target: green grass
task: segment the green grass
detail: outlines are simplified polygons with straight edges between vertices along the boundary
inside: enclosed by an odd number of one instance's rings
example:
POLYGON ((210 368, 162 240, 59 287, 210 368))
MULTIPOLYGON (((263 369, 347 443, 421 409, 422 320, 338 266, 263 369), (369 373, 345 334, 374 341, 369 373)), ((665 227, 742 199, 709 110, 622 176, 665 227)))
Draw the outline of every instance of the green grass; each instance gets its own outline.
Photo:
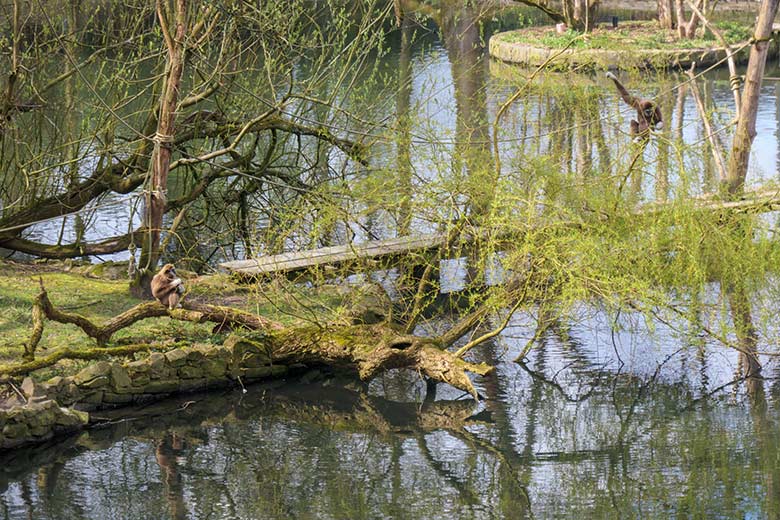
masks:
MULTIPOLYGON (((616 50, 625 49, 641 50, 658 49, 674 50, 679 49, 707 48, 721 45, 710 33, 705 38, 687 39, 678 39, 675 31, 660 29, 655 22, 631 22, 622 25, 616 30, 597 28, 590 34, 573 43, 571 48, 616 50)), ((539 27, 511 31, 496 36, 502 40, 511 43, 522 43, 553 48, 563 48, 580 34, 570 30, 563 34, 558 34, 553 27, 539 27)), ((735 22, 721 22, 716 24, 729 44, 734 44, 750 39, 750 28, 735 22)))
MULTIPOLYGON (((39 290, 38 277, 42 279, 53 304, 62 310, 77 313, 97 322, 102 322, 141 302, 129 294, 127 282, 92 279, 76 274, 39 270, 31 266, 12 266, 8 264, 0 264, 0 363, 20 361, 23 351, 23 346, 28 340, 32 324, 31 315, 32 302, 39 290)), ((166 318, 157 318, 142 321, 118 333, 112 340, 112 344, 146 340, 163 341, 170 339, 180 339, 185 336, 194 340, 207 338, 210 334, 210 326, 179 322, 174 322, 166 318)), ((82 348, 94 346, 95 342, 75 326, 47 321, 39 348, 39 353, 61 347, 82 348)))

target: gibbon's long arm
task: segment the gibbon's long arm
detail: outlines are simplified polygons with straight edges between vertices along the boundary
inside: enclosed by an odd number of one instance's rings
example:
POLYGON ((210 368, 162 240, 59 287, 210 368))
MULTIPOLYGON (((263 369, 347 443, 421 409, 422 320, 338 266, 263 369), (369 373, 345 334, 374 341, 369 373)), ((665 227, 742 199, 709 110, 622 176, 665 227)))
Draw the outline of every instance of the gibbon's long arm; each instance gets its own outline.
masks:
POLYGON ((638 110, 641 110, 640 104, 640 100, 634 96, 629 93, 622 84, 612 72, 607 72, 606 76, 613 81, 623 100, 630 106, 638 110))
POLYGON ((626 103, 637 111, 637 119, 631 121, 631 135, 642 135, 647 136, 649 130, 657 129, 659 130, 663 128, 663 117, 660 109, 657 104, 649 100, 641 99, 629 93, 612 72, 607 72, 606 76, 613 81, 621 97, 626 103))

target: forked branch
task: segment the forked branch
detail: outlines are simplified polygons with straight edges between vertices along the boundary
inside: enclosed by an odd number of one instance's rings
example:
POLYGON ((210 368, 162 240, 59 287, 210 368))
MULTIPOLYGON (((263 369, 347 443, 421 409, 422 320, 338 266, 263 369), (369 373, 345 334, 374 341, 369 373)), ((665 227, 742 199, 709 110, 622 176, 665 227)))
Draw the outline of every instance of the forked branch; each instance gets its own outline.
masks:
POLYGON ((168 316, 174 319, 199 323, 211 322, 254 330, 263 329, 282 329, 281 325, 265 318, 234 308, 182 301, 182 308, 171 310, 156 301, 143 302, 112 318, 102 325, 97 324, 82 315, 67 312, 57 309, 51 302, 42 280, 39 280, 41 290, 33 302, 33 330, 29 341, 25 348, 25 359, 34 360, 34 353, 41 338, 44 325, 43 318, 60 323, 76 325, 90 337, 96 340, 99 346, 104 346, 116 332, 137 322, 148 318, 168 316))

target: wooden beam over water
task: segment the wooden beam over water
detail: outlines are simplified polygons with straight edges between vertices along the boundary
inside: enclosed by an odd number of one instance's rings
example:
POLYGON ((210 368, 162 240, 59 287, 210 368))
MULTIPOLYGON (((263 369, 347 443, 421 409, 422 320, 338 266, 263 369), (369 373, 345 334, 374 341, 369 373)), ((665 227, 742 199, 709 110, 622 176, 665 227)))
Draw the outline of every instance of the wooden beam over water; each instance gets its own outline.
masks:
POLYGON ((233 273, 249 276, 259 276, 276 273, 289 273, 306 270, 319 266, 337 266, 342 264, 364 260, 375 260, 398 256, 416 252, 423 252, 439 248, 444 246, 447 238, 446 234, 440 233, 410 236, 362 243, 328 247, 318 249, 264 256, 252 259, 226 262, 219 265, 233 273))

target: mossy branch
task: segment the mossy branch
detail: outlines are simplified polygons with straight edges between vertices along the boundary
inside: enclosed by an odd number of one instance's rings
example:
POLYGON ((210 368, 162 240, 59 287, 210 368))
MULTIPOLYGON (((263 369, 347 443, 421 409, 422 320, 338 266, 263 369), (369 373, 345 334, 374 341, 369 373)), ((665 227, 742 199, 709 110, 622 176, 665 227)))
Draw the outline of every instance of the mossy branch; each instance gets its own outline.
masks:
POLYGON ((137 352, 154 350, 150 344, 133 344, 107 348, 97 347, 77 350, 67 347, 58 349, 43 357, 27 360, 26 362, 17 364, 0 364, 0 376, 9 377, 26 375, 34 371, 51 366, 64 359, 70 359, 91 360, 100 359, 109 356, 125 356, 133 354, 137 352))
POLYGON ((96 340, 99 346, 105 346, 115 333, 137 322, 148 318, 169 316, 173 319, 198 323, 203 323, 208 321, 225 325, 235 325, 252 330, 263 329, 282 329, 281 325, 256 315, 233 308, 182 301, 182 309, 171 310, 155 300, 141 303, 112 318, 102 325, 98 325, 82 315, 58 310, 51 302, 42 280, 39 280, 41 290, 33 304, 33 329, 30 340, 25 349, 25 359, 33 361, 36 348, 41 338, 43 329, 43 318, 56 322, 76 325, 90 337, 96 340))
POLYGON ((483 305, 465 316, 451 327, 448 331, 439 336, 438 341, 444 346, 441 348, 446 348, 454 343, 459 339, 472 330, 490 314, 491 310, 488 306, 483 305))
POLYGON ((353 355, 358 362, 358 372, 361 379, 369 380, 380 372, 394 368, 411 368, 434 381, 443 382, 467 392, 477 399, 479 395, 468 376, 468 372, 483 376, 492 372, 495 367, 482 363, 469 363, 457 357, 452 353, 442 349, 438 341, 414 336, 395 336, 379 345, 367 356, 353 355))
POLYGON ((486 375, 494 369, 491 365, 466 362, 445 349, 439 338, 423 338, 406 334, 386 324, 320 327, 298 327, 288 328, 259 316, 234 308, 182 301, 182 308, 170 310, 158 302, 143 302, 100 325, 80 315, 59 310, 53 306, 41 280, 41 290, 33 304, 34 324, 25 363, 14 365, 0 365, 0 375, 19 375, 52 365, 63 359, 93 359, 108 355, 124 355, 150 348, 149 344, 103 348, 114 333, 145 318, 167 316, 173 319, 199 323, 212 322, 268 332, 263 341, 276 364, 294 364, 299 363, 330 366, 354 371, 362 380, 368 380, 383 371, 395 368, 409 368, 435 381, 446 383, 469 393, 477 399, 478 394, 467 373, 486 375), (98 348, 79 350, 64 348, 38 360, 34 359, 34 350, 40 340, 44 319, 76 325, 98 342, 98 348))
POLYGON ((41 302, 41 295, 38 295, 33 305, 32 312, 32 317, 33 327, 30 339, 25 346, 24 360, 33 360, 35 351, 42 337, 44 325, 43 319, 44 315, 41 302))

